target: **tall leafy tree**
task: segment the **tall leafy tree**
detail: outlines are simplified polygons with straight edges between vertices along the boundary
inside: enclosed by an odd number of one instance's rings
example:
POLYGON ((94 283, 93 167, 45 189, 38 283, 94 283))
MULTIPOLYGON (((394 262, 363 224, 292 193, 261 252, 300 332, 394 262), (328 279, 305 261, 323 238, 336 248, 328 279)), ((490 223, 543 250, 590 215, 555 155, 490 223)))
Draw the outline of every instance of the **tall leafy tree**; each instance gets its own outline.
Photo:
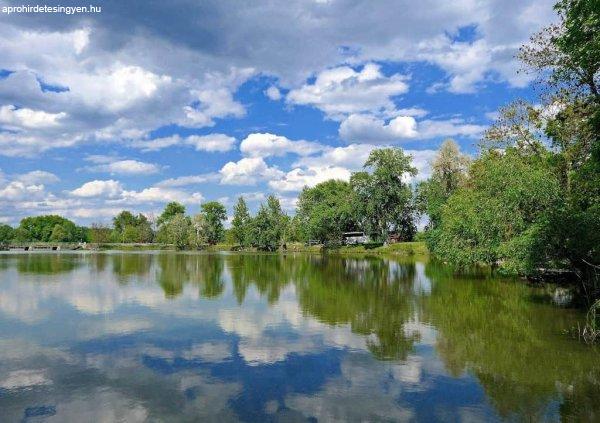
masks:
POLYGON ((267 204, 262 204, 256 216, 252 221, 252 227, 251 232, 252 244, 259 249, 269 251, 276 251, 282 244, 286 237, 286 230, 289 220, 282 210, 279 200, 275 196, 271 195, 267 198, 267 204))
POLYGON ((50 237, 49 241, 56 242, 67 242, 72 239, 72 234, 68 232, 68 230, 65 226, 58 224, 57 223, 54 227, 50 237))
POLYGON ((355 196, 351 185, 347 182, 339 180, 328 180, 311 188, 305 187, 299 197, 297 213, 300 230, 304 235, 305 240, 316 240, 322 243, 333 240, 340 240, 342 232, 356 230, 358 226, 355 217, 355 196))
POLYGON ((234 242, 244 247, 248 246, 250 242, 250 223, 251 217, 246 203, 243 197, 239 197, 238 201, 235 207, 232 222, 231 232, 234 242))
POLYGON ((208 244, 214 245, 223 240, 224 236, 224 227, 223 223, 227 218, 226 209, 222 204, 216 201, 211 201, 201 205, 201 215, 203 216, 205 223, 205 234, 208 244))
POLYGON ((162 213, 157 220, 157 225, 160 226, 165 223, 166 223, 171 219, 178 215, 185 215, 186 209, 185 211, 185 206, 180 203, 176 202, 169 202, 165 207, 162 213))
MULTIPOLYGON (((150 223, 145 215, 141 214, 135 215, 129 211, 124 210, 113 218, 113 231, 112 238, 114 242, 135 243, 146 243, 154 241, 154 233, 150 223)), ((98 234, 97 230, 92 231, 96 234, 98 234)))
POLYGON ((561 94, 588 98, 600 105, 599 75, 600 69, 600 2, 596 0, 559 0, 554 7, 560 17, 558 23, 549 26, 533 36, 530 43, 523 46, 518 57, 541 77, 547 87, 553 90, 563 91, 561 94))
POLYGON ((137 220, 135 216, 129 211, 123 210, 113 218, 113 226, 115 231, 120 235, 124 231, 127 226, 136 226, 137 220))
POLYGON ((432 176, 426 181, 421 182, 418 187, 418 203, 419 211, 426 214, 429 219, 429 223, 428 228, 433 229, 437 227, 440 221, 440 217, 441 209, 451 194, 466 183, 466 177, 470 160, 468 156, 461 153, 458 145, 453 139, 448 139, 443 142, 431 164, 432 172, 432 176))
POLYGON ((195 248, 198 249, 205 247, 208 243, 206 225, 207 227, 205 216, 200 213, 191 218, 190 239, 190 245, 195 248))
POLYGON ((0 224, 0 244, 8 243, 13 240, 14 236, 14 230, 11 226, 4 224, 0 224))
POLYGON ((190 218, 181 213, 177 213, 165 223, 166 232, 169 243, 174 245, 176 249, 181 250, 188 248, 190 246, 191 236, 193 233, 192 225, 190 218))
POLYGON ((417 175, 417 170, 412 165, 412 157, 406 154, 399 148, 385 148, 372 151, 364 166, 368 170, 352 174, 350 182, 357 196, 357 215, 362 216, 363 224, 367 231, 377 236, 380 240, 385 241, 390 232, 397 232, 404 240, 411 240, 416 231, 415 220, 415 210, 412 191, 405 179, 417 175))
POLYGON ((519 56, 529 69, 535 71, 544 90, 540 105, 535 106, 519 101, 502 108, 499 119, 486 133, 481 143, 482 155, 472 164, 467 185, 454 192, 441 209, 439 229, 431 239, 434 253, 446 260, 466 264, 479 262, 499 264, 504 270, 530 275, 544 268, 566 268, 575 271, 589 300, 600 297, 600 283, 597 270, 600 265, 600 95, 598 91, 600 74, 600 2, 596 0, 561 0, 555 5, 560 20, 532 37, 531 42, 521 48, 519 56))
POLYGON ((91 225, 90 232, 90 241, 96 243, 106 243, 110 242, 111 233, 111 229, 107 226, 100 223, 95 223, 91 225))

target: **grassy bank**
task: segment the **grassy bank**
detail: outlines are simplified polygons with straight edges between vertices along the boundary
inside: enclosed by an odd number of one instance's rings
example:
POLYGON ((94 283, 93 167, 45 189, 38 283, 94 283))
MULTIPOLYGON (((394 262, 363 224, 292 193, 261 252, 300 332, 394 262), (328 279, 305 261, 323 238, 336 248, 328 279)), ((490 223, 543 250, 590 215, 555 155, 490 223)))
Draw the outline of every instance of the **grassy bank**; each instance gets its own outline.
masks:
POLYGON ((376 254, 389 255, 412 256, 428 256, 429 252, 425 243, 423 242, 401 242, 403 243, 398 243, 380 246, 374 246, 372 247, 367 245, 345 246, 340 247, 337 252, 341 254, 376 254))
POLYGON ((326 248, 321 245, 307 246, 300 243, 288 244, 288 251, 297 252, 323 253, 349 255, 387 255, 410 256, 428 256, 429 252, 424 242, 404 242, 400 243, 385 245, 357 245, 326 248))
POLYGON ((90 245, 92 249, 101 250, 109 250, 132 251, 139 251, 162 250, 173 250, 176 248, 172 245, 167 244, 151 243, 103 243, 95 245, 93 244, 90 245))
MULTIPOLYGON (((428 256, 429 252, 424 242, 405 242, 382 246, 378 245, 365 245, 343 246, 334 248, 321 245, 317 245, 307 246, 302 243, 288 243, 285 252, 312 253, 321 253, 351 255, 386 255, 409 256, 428 256)), ((173 245, 161 244, 127 244, 109 243, 97 245, 97 249, 102 250, 143 251, 147 250, 174 250, 173 245)), ((229 244, 217 244, 208 247, 201 251, 214 252, 256 252, 255 249, 238 250, 235 245, 229 244)))

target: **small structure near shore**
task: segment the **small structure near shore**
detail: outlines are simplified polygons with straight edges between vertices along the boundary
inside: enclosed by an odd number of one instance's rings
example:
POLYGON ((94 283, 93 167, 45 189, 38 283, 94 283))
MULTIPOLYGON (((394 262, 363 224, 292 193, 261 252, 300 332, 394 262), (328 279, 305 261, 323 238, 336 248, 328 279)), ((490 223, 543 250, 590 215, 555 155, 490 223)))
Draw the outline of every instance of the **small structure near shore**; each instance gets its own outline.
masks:
POLYGON ((342 243, 345 245, 356 245, 365 244, 370 242, 370 237, 363 232, 358 231, 354 232, 346 232, 342 234, 342 243))

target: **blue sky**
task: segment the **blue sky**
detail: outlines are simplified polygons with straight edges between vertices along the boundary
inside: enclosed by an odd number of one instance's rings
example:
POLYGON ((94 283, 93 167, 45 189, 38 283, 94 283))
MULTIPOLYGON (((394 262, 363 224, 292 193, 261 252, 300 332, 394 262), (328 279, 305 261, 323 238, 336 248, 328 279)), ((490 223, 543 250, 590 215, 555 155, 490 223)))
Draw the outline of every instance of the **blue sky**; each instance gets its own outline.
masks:
POLYGON ((454 2, 426 1, 293 0, 286 2, 181 1, 175 6, 168 2, 102 1, 102 13, 60 14, 0 13, 0 221, 16 224, 25 215, 59 213, 81 223, 107 222, 122 208, 157 215, 167 201, 182 201, 193 214, 204 200, 221 200, 230 210, 239 195, 245 195, 253 210, 270 192, 278 196, 291 214, 300 188, 331 178, 345 179, 360 167, 372 149, 393 144, 411 152, 421 180, 429 175, 429 162, 443 139, 454 137, 465 151, 476 155, 476 143, 499 107, 517 98, 535 99, 531 76, 522 72, 513 55, 531 34, 554 20, 551 0, 493 1, 458 0, 454 2))

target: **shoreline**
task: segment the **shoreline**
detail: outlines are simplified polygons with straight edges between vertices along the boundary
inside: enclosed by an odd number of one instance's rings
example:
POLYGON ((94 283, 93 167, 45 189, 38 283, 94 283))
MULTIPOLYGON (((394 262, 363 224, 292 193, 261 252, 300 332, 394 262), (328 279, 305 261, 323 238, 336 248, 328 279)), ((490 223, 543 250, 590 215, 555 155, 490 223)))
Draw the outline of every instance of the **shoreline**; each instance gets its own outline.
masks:
POLYGON ((28 249, 22 247, 6 249, 0 249, 0 253, 5 252, 63 252, 86 251, 169 251, 192 252, 220 252, 243 253, 271 253, 275 254, 298 253, 355 255, 384 255, 429 257, 429 252, 425 242, 405 242, 386 245, 359 245, 332 247, 328 247, 322 244, 309 246, 302 243, 288 243, 286 249, 280 249, 272 251, 265 251, 254 248, 241 248, 233 244, 217 244, 198 249, 187 249, 177 250, 173 245, 153 243, 145 244, 139 243, 133 244, 111 243, 90 243, 79 245, 74 249, 73 243, 67 244, 33 242, 31 243, 23 243, 28 249))

